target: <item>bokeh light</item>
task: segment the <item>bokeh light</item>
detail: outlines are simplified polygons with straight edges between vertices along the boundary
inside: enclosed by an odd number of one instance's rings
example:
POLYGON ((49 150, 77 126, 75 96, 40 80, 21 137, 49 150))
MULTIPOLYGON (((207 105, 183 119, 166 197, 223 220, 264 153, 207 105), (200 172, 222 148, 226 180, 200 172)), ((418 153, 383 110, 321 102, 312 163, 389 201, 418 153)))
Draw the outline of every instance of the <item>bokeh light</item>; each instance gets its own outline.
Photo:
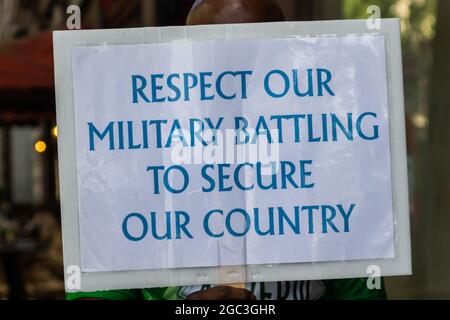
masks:
POLYGON ((39 153, 42 153, 46 151, 47 147, 46 143, 44 141, 40 140, 35 143, 35 151, 39 153))

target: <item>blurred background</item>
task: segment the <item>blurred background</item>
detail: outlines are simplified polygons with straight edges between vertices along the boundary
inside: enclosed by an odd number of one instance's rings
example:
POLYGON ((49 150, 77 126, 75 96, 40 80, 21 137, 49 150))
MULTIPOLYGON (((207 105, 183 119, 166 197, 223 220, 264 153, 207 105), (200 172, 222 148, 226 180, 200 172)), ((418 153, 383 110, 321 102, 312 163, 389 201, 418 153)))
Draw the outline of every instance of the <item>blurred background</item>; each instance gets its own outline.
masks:
MULTIPOLYGON (((96 0, 76 1, 42 0, 36 1, 14 0, 0 0, 0 299, 37 299, 41 298, 62 299, 64 295, 57 156, 52 44, 51 31, 66 29, 67 7, 72 4, 80 6, 82 28, 107 28, 182 25, 194 0, 96 0)), ((392 299, 450 299, 450 238, 450 79, 450 0, 278 0, 288 20, 312 20, 368 18, 367 8, 371 5, 379 5, 382 18, 397 17, 401 19, 407 131, 411 228, 412 240, 413 276, 386 278, 388 297, 392 299)))

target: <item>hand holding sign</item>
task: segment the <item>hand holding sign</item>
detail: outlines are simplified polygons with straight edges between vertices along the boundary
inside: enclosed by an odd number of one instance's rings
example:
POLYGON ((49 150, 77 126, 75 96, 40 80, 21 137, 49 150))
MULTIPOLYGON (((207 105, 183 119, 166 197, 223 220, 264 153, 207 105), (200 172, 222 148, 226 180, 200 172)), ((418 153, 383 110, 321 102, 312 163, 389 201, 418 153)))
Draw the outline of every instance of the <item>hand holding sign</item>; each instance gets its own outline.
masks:
POLYGON ((193 293, 188 296, 186 300, 256 300, 255 295, 250 291, 240 286, 236 287, 232 285, 228 285, 226 286, 216 286, 205 290, 201 290, 193 293))

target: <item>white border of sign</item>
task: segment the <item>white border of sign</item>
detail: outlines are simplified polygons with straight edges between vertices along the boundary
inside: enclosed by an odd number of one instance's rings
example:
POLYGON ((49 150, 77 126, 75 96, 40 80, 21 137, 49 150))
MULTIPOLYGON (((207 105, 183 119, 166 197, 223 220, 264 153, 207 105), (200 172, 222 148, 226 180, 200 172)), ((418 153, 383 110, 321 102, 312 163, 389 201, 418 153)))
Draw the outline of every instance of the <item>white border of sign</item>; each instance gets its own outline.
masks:
MULTIPOLYGON (((71 266, 81 266, 80 249, 78 208, 73 85, 71 55, 72 48, 77 46, 155 43, 190 40, 201 40, 257 37, 276 38, 299 36, 342 36, 352 34, 384 34, 386 43, 392 178, 395 248, 395 258, 350 261, 225 267, 188 268, 178 269, 81 273, 80 287, 76 288, 65 287, 67 291, 86 291, 183 285, 272 281, 280 280, 279 275, 283 274, 283 280, 300 280, 331 279, 355 277, 368 277, 367 268, 371 265, 376 265, 380 268, 382 276, 404 275, 411 274, 411 261, 405 127, 400 31, 399 19, 381 19, 381 29, 369 30, 366 20, 351 20, 304 22, 287 22, 152 28, 66 31, 57 31, 53 32, 59 160, 64 259, 65 271, 71 266)), ((66 285, 69 276, 65 274, 66 285)))

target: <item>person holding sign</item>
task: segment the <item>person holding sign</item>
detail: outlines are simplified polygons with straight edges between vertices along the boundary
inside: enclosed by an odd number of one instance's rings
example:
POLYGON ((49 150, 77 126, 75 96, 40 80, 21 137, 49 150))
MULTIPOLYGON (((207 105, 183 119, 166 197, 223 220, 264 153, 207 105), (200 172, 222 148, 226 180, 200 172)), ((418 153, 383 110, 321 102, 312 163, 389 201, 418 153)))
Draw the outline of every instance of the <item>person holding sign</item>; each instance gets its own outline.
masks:
MULTIPOLYGON (((142 299, 148 300, 169 299, 190 299, 195 300, 202 299, 209 300, 222 299, 226 300, 277 299, 305 300, 312 299, 385 299, 386 296, 382 280, 378 289, 369 290, 366 279, 342 279, 343 280, 309 281, 290 281, 263 283, 253 283, 243 284, 237 287, 224 285, 212 286, 211 285, 161 288, 150 288, 135 290, 116 290, 108 291, 67 293, 67 299, 142 299)), ((269 0, 197 0, 187 18, 187 25, 239 23, 272 22, 286 20, 276 2, 269 0)), ((157 91, 148 88, 149 83, 156 81, 158 77, 151 79, 137 75, 132 78, 133 94, 133 103, 139 102, 151 103, 168 98, 148 93, 157 91)), ((193 74, 184 81, 187 85, 183 88, 176 88, 175 93, 180 92, 175 98, 189 100, 189 81, 194 81, 193 74)), ((327 84, 326 72, 324 72, 321 89, 331 95, 335 94, 327 84)), ((244 82, 246 73, 232 76, 237 77, 244 82)), ((246 89, 238 93, 241 99, 245 99, 246 89)), ((171 85, 170 75, 167 81, 167 85, 171 85)), ((91 150, 95 147, 92 137, 91 150)), ((226 94, 220 98, 227 99, 226 94)), ((302 180, 297 184, 302 186, 302 180)), ((218 79, 220 88, 221 79, 218 79)), ((346 212, 348 217, 350 212, 346 212)))

